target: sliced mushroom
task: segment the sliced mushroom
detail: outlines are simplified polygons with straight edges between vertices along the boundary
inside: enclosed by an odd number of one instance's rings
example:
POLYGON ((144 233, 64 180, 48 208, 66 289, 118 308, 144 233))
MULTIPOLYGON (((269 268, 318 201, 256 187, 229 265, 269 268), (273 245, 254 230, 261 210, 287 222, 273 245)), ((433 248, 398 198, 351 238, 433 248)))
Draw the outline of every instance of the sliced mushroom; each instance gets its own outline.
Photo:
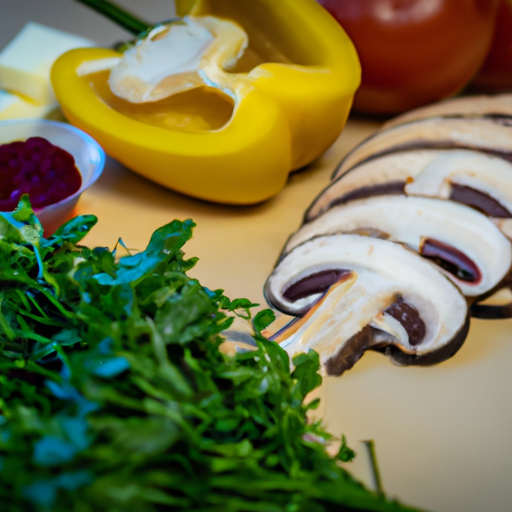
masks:
POLYGON ((474 303, 471 307, 471 316, 476 318, 483 319, 507 319, 512 317, 512 303, 500 305, 474 303))
POLYGON ((491 96, 487 95, 467 96, 449 99, 423 107, 415 109, 399 116, 398 116, 383 124, 382 129, 386 129, 409 122, 432 117, 445 117, 449 116, 462 117, 497 116, 512 116, 512 94, 500 94, 491 96))
POLYGON ((428 148, 447 149, 475 149, 499 156, 505 159, 512 160, 512 117, 504 117, 456 118, 431 118, 403 124, 378 132, 364 141, 359 145, 344 158, 334 173, 332 179, 334 180, 358 164, 387 154, 410 149, 424 149, 428 148))
POLYGON ((377 196, 333 207, 310 223, 305 224, 289 239, 283 251, 284 255, 306 240, 322 235, 355 232, 384 237, 396 242, 404 243, 410 248, 437 263, 466 296, 479 296, 496 287, 509 272, 512 264, 512 245, 488 217, 469 207, 450 201, 429 198, 398 196, 377 196))
POLYGON ((447 150, 417 150, 397 152, 357 165, 339 177, 322 191, 306 211, 303 222, 309 222, 314 219, 333 206, 346 203, 355 199, 361 199, 378 195, 391 195, 404 194, 404 187, 407 181, 419 174, 426 166, 447 150))
POLYGON ((478 300, 471 304, 470 313, 472 317, 483 319, 501 319, 512 318, 512 273, 510 273, 503 280, 498 288, 478 299, 478 300))
POLYGON ((351 234, 316 237, 299 245, 283 257, 266 283, 265 292, 268 301, 283 312, 305 316, 276 338, 290 355, 314 349, 319 352, 325 373, 339 375, 354 364, 366 350, 394 347, 388 355, 402 364, 420 363, 423 358, 430 364, 439 357, 445 359, 460 347, 467 329, 467 303, 458 289, 432 264, 403 246, 389 241, 351 234), (407 356, 396 354, 395 350, 407 356))
POLYGON ((356 166, 341 176, 322 191, 305 213, 304 222, 311 221, 333 206, 346 203, 352 200, 386 193, 418 195, 448 199, 473 207, 489 215, 506 236, 512 239, 512 163, 499 157, 473 150, 450 149, 452 150, 421 150, 401 151, 373 159, 356 166))
POLYGON ((496 224, 508 237, 512 239, 512 163, 499 158, 477 152, 459 150, 444 154, 431 162, 405 186, 405 192, 409 195, 419 195, 444 198, 468 204, 484 212, 495 219, 496 224))

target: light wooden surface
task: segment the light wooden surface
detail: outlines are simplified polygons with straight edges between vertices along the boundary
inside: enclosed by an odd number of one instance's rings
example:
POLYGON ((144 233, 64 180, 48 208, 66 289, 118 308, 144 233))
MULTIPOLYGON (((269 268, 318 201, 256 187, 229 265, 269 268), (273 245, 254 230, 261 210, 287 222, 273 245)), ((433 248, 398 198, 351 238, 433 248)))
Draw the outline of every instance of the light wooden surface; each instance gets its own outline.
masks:
MULTIPOLYGON (((366 482, 370 482, 368 461, 361 440, 375 439, 385 492, 408 503, 436 512, 506 512, 512 510, 512 486, 509 482, 512 471, 512 410, 510 397, 512 386, 512 321, 486 322, 473 320, 469 337, 459 353, 451 360, 433 368, 397 368, 382 355, 370 353, 340 379, 328 379, 319 393, 324 397, 323 412, 328 426, 334 434, 346 433, 350 445, 361 453, 351 467, 354 473, 366 482)), ((193 218, 197 224, 194 238, 186 248, 188 256, 197 256, 201 259, 193 273, 209 288, 223 288, 230 297, 245 297, 263 304, 262 287, 287 237, 299 224, 306 206, 327 183, 334 166, 347 151, 376 128, 379 124, 351 118, 342 135, 325 155, 305 170, 292 176, 285 190, 271 201, 253 207, 226 207, 198 201, 159 187, 109 159, 102 177, 81 199, 76 213, 91 213, 99 216, 99 223, 85 241, 90 245, 113 246, 120 236, 129 248, 144 248, 153 230, 175 218, 193 218)), ((91 38, 106 45, 126 37, 125 33, 72 0, 0 0, 0 50, 29 21, 35 21, 91 38)), ((122 4, 153 21, 172 17, 172 3, 167 0, 130 1, 124 0, 122 4)))

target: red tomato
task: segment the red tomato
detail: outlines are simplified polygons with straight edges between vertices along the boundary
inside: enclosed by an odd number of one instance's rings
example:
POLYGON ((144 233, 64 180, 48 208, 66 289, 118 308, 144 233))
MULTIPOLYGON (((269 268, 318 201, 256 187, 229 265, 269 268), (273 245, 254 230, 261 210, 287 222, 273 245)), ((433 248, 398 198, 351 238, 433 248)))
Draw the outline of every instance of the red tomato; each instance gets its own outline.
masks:
POLYGON ((512 0, 502 0, 499 7, 494 36, 490 51, 484 64, 475 78, 472 83, 478 90, 490 92, 495 92, 508 90, 512 90, 512 0))
POLYGON ((357 111, 380 114, 398 113, 455 94, 468 83, 483 63, 490 47, 499 0, 318 0, 342 26, 354 42, 362 64, 362 85, 356 94, 354 107, 357 111))

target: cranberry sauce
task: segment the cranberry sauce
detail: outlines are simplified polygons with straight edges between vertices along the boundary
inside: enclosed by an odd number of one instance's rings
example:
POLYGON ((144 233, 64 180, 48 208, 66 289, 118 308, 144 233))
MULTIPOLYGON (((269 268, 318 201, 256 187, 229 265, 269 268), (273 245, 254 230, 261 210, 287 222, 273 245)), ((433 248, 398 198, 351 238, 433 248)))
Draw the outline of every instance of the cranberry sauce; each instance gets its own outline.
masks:
POLYGON ((457 202, 462 203, 475 208, 492 217, 501 218, 512 218, 512 213, 506 209, 503 205, 496 200, 485 193, 464 185, 451 184, 451 192, 450 199, 457 202))
POLYGON ((405 302, 402 297, 399 297, 396 302, 387 308, 385 312, 397 320, 405 329, 409 337, 409 341, 410 345, 415 346, 422 342, 426 333, 426 327, 417 310, 411 305, 405 302))
POLYGON ((351 273, 350 271, 342 269, 329 269, 314 273, 309 275, 287 287, 283 293, 283 297, 288 301, 293 302, 305 297, 315 294, 326 292, 331 286, 339 281, 343 277, 351 273))
POLYGON ((428 238, 423 241, 420 251, 421 255, 431 260, 441 267, 455 276, 460 280, 476 284, 481 281, 481 272, 474 262, 470 258, 460 251, 452 246, 437 240, 428 238))
POLYGON ((72 155, 41 137, 32 137, 24 141, 16 141, 8 144, 0 145, 0 211, 13 211, 16 207, 23 194, 28 194, 33 208, 41 208, 58 202, 79 190, 82 182, 81 175, 76 166, 72 155))

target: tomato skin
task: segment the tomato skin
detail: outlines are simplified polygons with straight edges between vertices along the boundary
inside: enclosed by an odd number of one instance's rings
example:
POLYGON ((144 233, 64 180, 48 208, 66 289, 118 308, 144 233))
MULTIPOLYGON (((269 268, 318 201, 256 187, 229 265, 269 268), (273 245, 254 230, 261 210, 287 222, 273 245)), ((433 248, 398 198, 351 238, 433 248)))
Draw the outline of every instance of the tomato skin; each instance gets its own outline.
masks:
POLYGON ((501 0, 496 21, 495 33, 489 53, 485 62, 472 83, 473 87, 482 92, 502 92, 512 90, 512 0, 501 0))
POLYGON ((402 112, 454 94, 466 85, 482 65, 490 47, 499 0, 318 0, 342 26, 354 42, 362 64, 362 84, 355 97, 354 108, 361 112, 380 114, 390 114, 402 112))

